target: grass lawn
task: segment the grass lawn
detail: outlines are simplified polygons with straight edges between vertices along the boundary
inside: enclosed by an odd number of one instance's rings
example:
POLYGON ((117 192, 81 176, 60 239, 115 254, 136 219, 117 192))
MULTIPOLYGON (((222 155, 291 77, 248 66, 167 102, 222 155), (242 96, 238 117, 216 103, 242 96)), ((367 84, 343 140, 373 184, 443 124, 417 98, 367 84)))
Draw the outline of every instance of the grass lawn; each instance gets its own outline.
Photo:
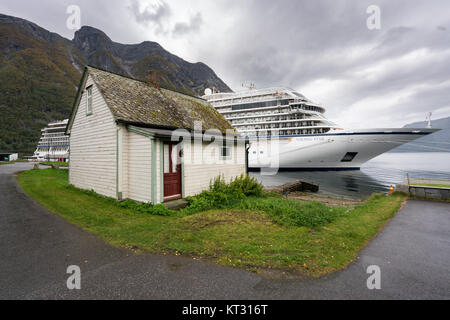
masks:
POLYGON ((46 165, 60 165, 58 166, 68 167, 69 165, 69 163, 67 162, 51 161, 42 161, 38 163, 41 163, 39 164, 46 165))
POLYGON ((158 216, 121 206, 117 201, 80 190, 68 185, 68 170, 47 169, 26 171, 17 176, 18 182, 25 192, 50 211, 95 234, 114 245, 155 253, 185 255, 218 263, 223 265, 239 267, 252 271, 277 275, 283 272, 294 275, 320 276, 346 267, 399 209, 406 196, 395 192, 392 196, 374 195, 360 205, 352 207, 339 207, 331 209, 322 204, 283 199, 269 196, 261 199, 250 198, 232 208, 211 210, 192 214, 184 213, 166 216, 158 216), (315 220, 299 220, 287 213, 286 218, 282 213, 296 210, 307 218, 316 209, 320 211, 324 218, 320 223, 315 220), (312 225, 315 227, 297 226, 296 225, 312 225))

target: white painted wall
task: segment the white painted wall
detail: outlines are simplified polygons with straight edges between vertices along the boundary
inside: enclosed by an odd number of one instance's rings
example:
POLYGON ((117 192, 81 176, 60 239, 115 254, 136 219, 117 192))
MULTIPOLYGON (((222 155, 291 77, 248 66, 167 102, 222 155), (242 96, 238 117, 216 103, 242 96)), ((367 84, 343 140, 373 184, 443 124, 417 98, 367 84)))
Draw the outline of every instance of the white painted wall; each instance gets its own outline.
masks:
POLYGON ((129 134, 125 126, 121 125, 117 125, 118 133, 117 139, 118 145, 118 160, 117 158, 118 164, 118 191, 121 195, 122 199, 127 199, 129 195, 128 182, 128 154, 129 156, 128 147, 128 139, 129 134))
POLYGON ((93 84, 93 113, 87 117, 86 112, 86 90, 82 95, 78 109, 73 122, 70 138, 70 161, 69 182, 75 186, 82 189, 93 190, 100 194, 111 197, 116 197, 116 125, 111 112, 96 86, 90 77, 88 77, 85 88, 93 84))
POLYGON ((194 143, 185 143, 184 150, 184 157, 192 156, 190 165, 185 159, 184 169, 185 185, 185 196, 193 196, 209 188, 210 182, 219 176, 223 175, 226 181, 228 182, 233 178, 245 173, 245 146, 233 146, 232 153, 232 159, 228 160, 225 160, 221 163, 212 164, 207 164, 208 162, 213 163, 215 160, 213 154, 206 149, 208 143, 203 143, 202 149, 198 148, 194 148, 194 143), (203 163, 199 164, 194 163, 195 158, 199 157, 203 158, 203 163))
POLYGON ((128 167, 128 193, 127 197, 134 200, 142 202, 151 202, 151 177, 152 164, 151 159, 151 142, 150 138, 133 132, 128 131, 128 153, 127 157, 128 167))

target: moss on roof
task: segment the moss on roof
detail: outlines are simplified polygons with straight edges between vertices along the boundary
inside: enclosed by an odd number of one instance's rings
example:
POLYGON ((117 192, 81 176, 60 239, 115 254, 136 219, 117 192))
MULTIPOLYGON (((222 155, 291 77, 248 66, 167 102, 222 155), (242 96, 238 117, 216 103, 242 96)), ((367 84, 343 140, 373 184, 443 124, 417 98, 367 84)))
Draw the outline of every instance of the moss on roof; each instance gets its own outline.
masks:
POLYGON ((87 67, 87 71, 101 92, 116 119, 121 121, 151 125, 155 126, 172 127, 190 129, 194 129, 194 121, 202 121, 203 130, 217 129, 223 132, 234 129, 229 122, 210 105, 204 100, 176 92, 165 89, 156 89, 143 82, 95 68, 91 67, 87 67))

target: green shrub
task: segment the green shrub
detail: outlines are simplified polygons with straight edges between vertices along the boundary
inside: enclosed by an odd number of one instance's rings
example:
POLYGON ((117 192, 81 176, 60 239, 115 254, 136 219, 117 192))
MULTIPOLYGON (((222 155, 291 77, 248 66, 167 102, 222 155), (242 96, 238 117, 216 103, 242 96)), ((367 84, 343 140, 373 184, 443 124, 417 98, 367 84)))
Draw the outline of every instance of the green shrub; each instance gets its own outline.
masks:
POLYGON ((256 179, 244 174, 233 179, 228 184, 225 180, 223 176, 216 177, 210 184, 209 191, 216 193, 235 194, 239 194, 240 197, 245 196, 263 196, 263 187, 256 179))
POLYGON ((229 189, 230 188, 232 192, 236 192, 241 193, 245 196, 254 196, 259 197, 263 196, 263 186, 254 178, 247 175, 241 175, 240 177, 236 177, 229 185, 229 189))
POLYGON ((242 175, 231 180, 229 184, 226 182, 223 176, 219 176, 210 182, 209 190, 205 191, 198 195, 193 197, 188 197, 189 206, 181 211, 184 213, 190 214, 213 209, 218 209, 231 208, 239 204, 241 200, 245 199, 248 196, 263 196, 263 188, 261 184, 256 181, 257 180, 246 175, 242 175))

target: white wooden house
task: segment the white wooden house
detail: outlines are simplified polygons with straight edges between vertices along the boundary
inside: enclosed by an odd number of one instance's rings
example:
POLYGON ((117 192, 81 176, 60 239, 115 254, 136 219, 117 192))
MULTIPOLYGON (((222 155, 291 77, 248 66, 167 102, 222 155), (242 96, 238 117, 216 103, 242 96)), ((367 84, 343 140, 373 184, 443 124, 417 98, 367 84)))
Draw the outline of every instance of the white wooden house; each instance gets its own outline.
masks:
POLYGON ((211 180, 222 174, 227 181, 246 172, 246 146, 228 122, 212 107, 204 100, 165 89, 157 89, 143 82, 88 66, 83 74, 66 133, 70 135, 70 154, 69 183, 81 189, 93 190, 99 194, 121 200, 128 199, 155 204, 197 194, 208 188, 211 180), (217 144, 227 131, 227 138, 217 144), (202 130, 197 130, 199 120, 202 124, 202 130))

